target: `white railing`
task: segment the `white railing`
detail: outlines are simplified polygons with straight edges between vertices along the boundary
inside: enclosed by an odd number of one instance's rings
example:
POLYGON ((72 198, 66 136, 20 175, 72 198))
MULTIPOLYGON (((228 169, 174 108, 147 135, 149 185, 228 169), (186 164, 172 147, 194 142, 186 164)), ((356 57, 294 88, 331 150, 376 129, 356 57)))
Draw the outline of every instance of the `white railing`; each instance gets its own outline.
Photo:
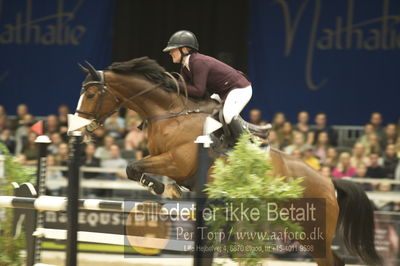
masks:
POLYGON ((352 147, 353 145, 357 140, 359 138, 362 136, 364 130, 364 126, 356 126, 340 125, 336 125, 331 127, 334 129, 337 134, 337 142, 338 146, 347 147, 352 147))
MULTIPOLYGON (((83 179, 79 187, 87 189, 87 188, 92 189, 100 189, 121 190, 144 190, 144 187, 140 185, 136 182, 129 180, 120 179, 116 180, 100 180, 95 178, 93 179, 83 179)), ((58 179, 46 179, 46 187, 57 187, 66 188, 68 185, 68 180, 65 178, 58 179)))
MULTIPOLYGON (((386 184, 395 185, 400 184, 400 180, 391 179, 387 178, 367 178, 359 178, 355 177, 353 178, 346 178, 344 179, 359 183, 363 183, 378 184, 386 184)), ((400 194, 400 191, 399 192, 400 194)))
MULTIPOLYGON (((119 178, 115 180, 104 180, 96 177, 89 179, 85 179, 83 174, 87 173, 110 174, 125 174, 125 169, 116 168, 112 168, 92 167, 80 166, 80 172, 81 188, 100 189, 123 190, 144 190, 144 188, 136 182, 130 180, 119 178)), ((46 178, 46 187, 61 187, 63 188, 68 186, 68 179, 65 177, 56 179, 46 178)), ((47 170, 64 171, 62 172, 68 171, 68 167, 64 166, 49 166, 47 170)))

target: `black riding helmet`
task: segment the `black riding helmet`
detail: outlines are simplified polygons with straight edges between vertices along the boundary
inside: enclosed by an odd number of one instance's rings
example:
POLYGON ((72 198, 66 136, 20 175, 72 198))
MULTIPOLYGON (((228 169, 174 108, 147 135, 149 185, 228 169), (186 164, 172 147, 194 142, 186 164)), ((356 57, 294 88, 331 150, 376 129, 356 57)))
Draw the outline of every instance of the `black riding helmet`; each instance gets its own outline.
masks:
POLYGON ((196 51, 200 50, 199 49, 199 45, 196 36, 191 32, 186 30, 182 30, 173 34, 170 38, 167 45, 163 50, 163 52, 168 52, 173 49, 185 47, 188 47, 196 51))

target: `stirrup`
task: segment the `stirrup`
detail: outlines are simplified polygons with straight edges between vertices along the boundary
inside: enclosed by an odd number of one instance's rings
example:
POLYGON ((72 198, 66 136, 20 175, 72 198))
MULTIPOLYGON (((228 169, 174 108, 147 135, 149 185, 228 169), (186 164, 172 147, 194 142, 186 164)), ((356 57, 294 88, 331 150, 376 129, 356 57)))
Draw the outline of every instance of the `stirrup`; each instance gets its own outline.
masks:
POLYGON ((272 126, 271 124, 268 124, 261 126, 250 123, 244 120, 241 116, 237 116, 237 121, 247 130, 251 132, 252 134, 264 139, 268 138, 269 133, 272 126))

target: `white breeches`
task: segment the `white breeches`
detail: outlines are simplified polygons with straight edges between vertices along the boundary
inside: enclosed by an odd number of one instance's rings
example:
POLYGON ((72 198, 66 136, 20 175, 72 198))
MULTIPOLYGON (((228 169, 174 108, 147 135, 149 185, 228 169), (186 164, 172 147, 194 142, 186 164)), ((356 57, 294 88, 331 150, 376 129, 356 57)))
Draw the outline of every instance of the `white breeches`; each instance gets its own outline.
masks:
POLYGON ((248 87, 242 88, 232 89, 227 96, 223 109, 223 115, 226 123, 229 124, 235 116, 239 115, 240 113, 252 97, 252 88, 250 84, 248 87))

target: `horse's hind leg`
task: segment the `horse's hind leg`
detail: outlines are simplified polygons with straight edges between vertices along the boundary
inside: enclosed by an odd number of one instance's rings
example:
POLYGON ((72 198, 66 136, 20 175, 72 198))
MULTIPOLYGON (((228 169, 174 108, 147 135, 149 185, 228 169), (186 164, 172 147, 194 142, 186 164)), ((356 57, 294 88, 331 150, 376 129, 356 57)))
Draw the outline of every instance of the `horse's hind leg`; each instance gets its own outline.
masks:
POLYGON ((336 252, 330 250, 329 252, 331 253, 327 254, 326 258, 320 259, 315 259, 316 263, 317 261, 318 266, 344 266, 345 264, 343 260, 336 254, 336 252))
POLYGON ((312 255, 319 266, 340 266, 344 265, 343 261, 332 251, 332 244, 333 240, 336 230, 337 219, 339 210, 336 200, 335 201, 331 200, 326 200, 326 221, 322 221, 326 224, 325 231, 325 237, 324 241, 325 249, 325 253, 323 257, 322 254, 311 253, 312 255))
POLYGON ((343 266, 345 265, 344 261, 336 252, 332 251, 334 257, 335 263, 334 265, 337 266, 343 266))

